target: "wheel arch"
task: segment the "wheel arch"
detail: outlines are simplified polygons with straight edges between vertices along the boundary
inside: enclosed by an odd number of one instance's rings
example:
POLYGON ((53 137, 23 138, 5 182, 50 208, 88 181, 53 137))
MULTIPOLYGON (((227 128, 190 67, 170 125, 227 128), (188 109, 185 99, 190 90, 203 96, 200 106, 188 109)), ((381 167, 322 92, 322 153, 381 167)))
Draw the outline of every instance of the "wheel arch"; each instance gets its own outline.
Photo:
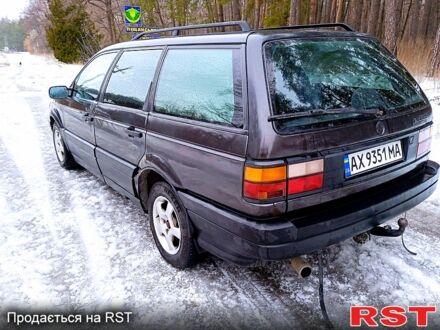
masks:
MULTIPOLYGON (((180 181, 173 171, 171 171, 171 176, 166 174, 161 170, 157 167, 152 164, 150 166, 140 169, 134 178, 134 182, 137 186, 135 187, 137 191, 137 197, 139 198, 140 204, 144 212, 148 213, 148 204, 147 206, 148 199, 151 189, 155 183, 161 181, 167 183, 171 188, 175 194, 176 198, 180 203, 182 208, 186 211, 186 208, 178 193, 179 188, 181 188, 180 181)), ((196 235, 196 230, 189 216, 188 215, 188 219, 191 237, 195 238, 197 234, 196 235)), ((199 246, 196 240, 194 240, 194 243, 199 254, 203 251, 199 246)))
POLYGON ((135 183, 137 183, 137 190, 138 196, 142 206, 145 212, 148 212, 147 207, 148 196, 149 196, 152 186, 157 182, 162 181, 170 185, 176 194, 177 197, 176 182, 170 178, 165 174, 161 171, 156 168, 152 167, 148 167, 139 171, 135 178, 135 183))
POLYGON ((64 128, 61 118, 61 117, 58 111, 53 109, 52 109, 50 113, 50 117, 49 122, 50 120, 50 125, 51 129, 53 129, 53 125, 56 123, 60 128, 64 128))

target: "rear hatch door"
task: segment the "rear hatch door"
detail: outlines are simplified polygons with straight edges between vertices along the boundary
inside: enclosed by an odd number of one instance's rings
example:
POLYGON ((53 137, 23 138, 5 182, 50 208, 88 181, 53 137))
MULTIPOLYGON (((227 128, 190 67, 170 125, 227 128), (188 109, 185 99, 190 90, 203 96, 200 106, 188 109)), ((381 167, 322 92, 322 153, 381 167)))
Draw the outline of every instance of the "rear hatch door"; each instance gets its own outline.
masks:
MULTIPOLYGON (((430 125, 432 115, 429 103, 417 83, 397 60, 377 42, 369 38, 343 36, 328 38, 292 38, 266 42, 263 48, 268 90, 270 97, 271 114, 268 119, 277 135, 273 142, 271 157, 283 157, 289 165, 319 159, 323 160, 323 180, 321 188, 308 191, 299 191, 288 195, 288 211, 342 197, 390 180, 411 170, 427 156, 418 153, 419 132, 430 125)), ((288 173, 289 178, 295 177, 296 173, 288 173)), ((289 166, 292 170, 298 167, 289 166)))

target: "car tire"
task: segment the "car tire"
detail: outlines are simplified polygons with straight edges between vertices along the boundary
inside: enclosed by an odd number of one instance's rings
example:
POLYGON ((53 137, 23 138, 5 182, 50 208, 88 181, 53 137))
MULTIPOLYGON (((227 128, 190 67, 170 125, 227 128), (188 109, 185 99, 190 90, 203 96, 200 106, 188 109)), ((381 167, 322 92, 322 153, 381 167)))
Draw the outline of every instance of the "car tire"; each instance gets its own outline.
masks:
POLYGON ((59 163, 62 168, 69 169, 74 168, 78 165, 73 158, 72 154, 70 152, 66 147, 60 128, 55 122, 52 127, 52 133, 54 147, 56 156, 59 163))
POLYGON ((196 249, 191 233, 190 222, 186 212, 172 188, 166 182, 158 182, 153 185, 147 202, 151 230, 157 247, 165 260, 173 266, 180 269, 184 269, 194 265, 197 261, 198 257, 196 249))

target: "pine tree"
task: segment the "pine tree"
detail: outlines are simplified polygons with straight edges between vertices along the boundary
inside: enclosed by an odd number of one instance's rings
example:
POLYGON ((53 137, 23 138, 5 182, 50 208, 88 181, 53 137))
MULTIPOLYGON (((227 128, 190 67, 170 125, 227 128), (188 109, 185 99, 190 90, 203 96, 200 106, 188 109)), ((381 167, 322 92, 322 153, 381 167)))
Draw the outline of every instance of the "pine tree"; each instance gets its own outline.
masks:
POLYGON ((93 24, 90 20, 83 6, 74 3, 64 6, 61 0, 49 0, 49 13, 48 17, 49 25, 46 30, 48 43, 49 47, 53 50, 55 58, 63 62, 70 63, 86 59, 93 54, 97 50, 101 36, 96 31, 93 24))

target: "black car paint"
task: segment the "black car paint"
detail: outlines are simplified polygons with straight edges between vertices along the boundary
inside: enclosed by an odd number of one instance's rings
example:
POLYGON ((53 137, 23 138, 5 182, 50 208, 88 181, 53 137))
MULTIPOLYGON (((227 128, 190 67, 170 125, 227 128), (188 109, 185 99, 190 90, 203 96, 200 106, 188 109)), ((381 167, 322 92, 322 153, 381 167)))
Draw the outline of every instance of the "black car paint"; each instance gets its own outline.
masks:
MULTIPOLYGON (((109 71, 125 49, 164 49, 142 111, 102 103, 102 86, 99 100, 95 102, 79 102, 71 97, 52 104, 51 121, 56 121, 60 126, 68 148, 79 163, 122 194, 143 205, 148 194, 147 187, 150 175, 159 175, 179 193, 196 229, 197 242, 208 251, 232 261, 244 264, 270 256, 257 255, 253 257, 247 253, 234 252, 232 257, 221 249, 227 250, 232 241, 216 246, 204 243, 207 236, 217 236, 224 242, 230 236, 221 234, 221 228, 234 231, 225 222, 228 218, 224 213, 232 214, 251 225, 257 221, 259 226, 268 230, 263 236, 267 238, 282 232, 273 234, 271 226, 282 222, 281 227, 293 221, 286 216, 297 211, 339 199, 371 189, 381 183, 393 180, 424 167, 428 156, 415 160, 416 149, 419 129, 432 124, 432 112, 429 106, 416 109, 384 121, 385 133, 381 136, 376 130, 377 120, 373 119, 324 130, 285 135, 279 134, 267 119, 271 112, 264 71, 263 44, 269 40, 299 37, 303 38, 348 37, 370 38, 364 34, 351 32, 336 32, 275 30, 256 32, 170 38, 127 42, 108 47, 96 55, 115 51, 119 52, 109 71), (209 48, 240 48, 243 90, 244 128, 227 127, 153 112, 154 94, 161 66, 168 48, 186 48, 196 47, 209 48), (324 157, 324 186, 322 190, 291 197, 280 198, 266 203, 253 202, 242 197, 243 170, 245 163, 292 163, 324 157), (406 153, 404 161, 348 179, 344 179, 342 160, 345 153, 352 152, 397 139, 401 139, 406 153), (202 212, 190 201, 196 199, 200 205, 208 204, 213 210, 205 225, 201 224, 202 212), (209 226, 209 221, 218 223, 214 226, 209 226)), ((361 228, 366 230, 396 214, 392 212, 378 221, 372 221, 376 216, 372 215, 361 228)), ((439 175, 434 175, 430 180, 431 184, 424 196, 431 193, 439 175)), ((335 242, 330 233, 320 235, 322 242, 335 242)), ((296 255, 300 250, 290 249, 290 253, 278 255, 285 257, 296 255)), ((416 204, 408 202, 398 209, 404 209, 416 204)), ((359 231, 347 230, 344 237, 359 231)), ((108 82, 109 76, 108 72, 103 86, 108 82)), ((311 246, 300 252, 310 251, 311 246)))

